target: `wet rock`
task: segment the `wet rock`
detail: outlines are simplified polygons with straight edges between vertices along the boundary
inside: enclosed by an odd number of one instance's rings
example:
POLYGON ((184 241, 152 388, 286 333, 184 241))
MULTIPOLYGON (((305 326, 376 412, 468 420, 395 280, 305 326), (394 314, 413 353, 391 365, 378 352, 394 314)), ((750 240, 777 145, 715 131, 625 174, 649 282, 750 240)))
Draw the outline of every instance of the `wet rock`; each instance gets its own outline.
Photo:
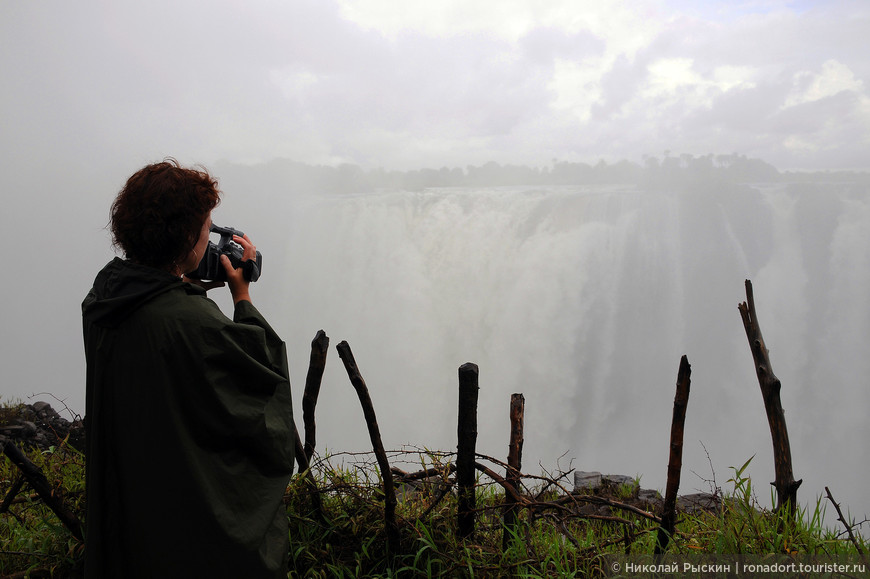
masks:
MULTIPOLYGON (((597 471, 574 471, 574 492, 610 497, 621 502, 658 514, 663 504, 663 496, 656 490, 640 488, 635 478, 629 476, 608 474, 604 475, 597 471), (629 496, 625 497, 626 487, 633 487, 629 496)), ((677 497, 677 510, 689 513, 701 511, 715 511, 721 507, 721 498, 709 493, 696 493, 677 497)), ((580 509, 582 514, 597 514, 598 507, 589 505, 580 509)))
POLYGON ((24 421, 20 432, 22 438, 32 438, 36 436, 38 432, 37 428, 35 423, 28 421, 24 421))
POLYGON ((714 511, 719 509, 722 504, 721 497, 708 493, 697 493, 677 497, 677 509, 683 511, 690 513, 701 511, 714 511))
POLYGON ((31 404, 22 405, 17 410, 17 414, 4 416, 4 423, 0 424, 0 434, 6 437, 23 447, 35 447, 45 450, 53 446, 59 446, 66 441, 79 451, 84 452, 85 444, 84 426, 82 420, 76 417, 72 422, 64 418, 46 402, 41 401, 31 404))
POLYGON ((422 499, 427 500, 446 489, 449 490, 451 485, 444 481, 442 477, 436 476, 432 476, 420 480, 403 482, 397 483, 395 491, 399 504, 409 500, 417 500, 422 499))
POLYGON ((637 485, 636 478, 625 475, 602 475, 602 483, 611 485, 615 487, 623 485, 633 486, 637 485))
POLYGON ((595 471, 591 472, 581 471, 574 471, 574 487, 575 491, 587 489, 591 490, 597 488, 601 485, 602 476, 600 472, 595 471))

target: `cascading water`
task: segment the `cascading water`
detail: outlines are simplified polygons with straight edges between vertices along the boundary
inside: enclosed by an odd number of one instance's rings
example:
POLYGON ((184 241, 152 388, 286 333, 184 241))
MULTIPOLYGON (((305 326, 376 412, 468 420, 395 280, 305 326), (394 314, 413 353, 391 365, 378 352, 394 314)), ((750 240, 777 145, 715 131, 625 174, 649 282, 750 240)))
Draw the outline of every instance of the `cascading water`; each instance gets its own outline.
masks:
MULTIPOLYGON (((335 343, 347 339, 370 389, 387 448, 405 445, 455 451, 458 366, 469 360, 480 366, 479 452, 503 458, 507 455, 509 394, 522 391, 526 399, 524 470, 539 474, 538 461, 551 472, 559 466, 643 476, 643 486, 664 489, 671 414, 679 357, 686 353, 692 366, 692 387, 686 422, 681 493, 708 489, 711 478, 728 491, 729 469, 754 456, 750 469, 763 505, 770 505, 764 483, 774 480, 772 450, 764 408, 737 304, 745 300, 744 279, 752 279, 761 325, 782 390, 796 478, 806 479, 798 495, 802 503, 814 501, 826 485, 857 515, 870 511, 864 491, 870 456, 867 426, 870 325, 870 200, 863 189, 841 184, 725 186, 649 192, 629 186, 455 188, 292 199, 284 212, 288 249, 281 253, 282 335, 287 336, 297 398, 301 394, 310 338, 322 327, 335 343)), ((369 446, 363 420, 344 369, 332 350, 317 411, 318 449, 337 452, 364 450, 369 446)))

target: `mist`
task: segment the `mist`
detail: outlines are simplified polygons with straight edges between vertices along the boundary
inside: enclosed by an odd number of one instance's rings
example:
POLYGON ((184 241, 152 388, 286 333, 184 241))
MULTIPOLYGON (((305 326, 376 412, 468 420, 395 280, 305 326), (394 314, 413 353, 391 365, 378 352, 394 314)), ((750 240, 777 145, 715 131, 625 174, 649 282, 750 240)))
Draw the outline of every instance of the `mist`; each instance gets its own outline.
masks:
MULTIPOLYGON (((643 169, 625 162, 586 171, 589 183, 508 185, 492 164, 488 173, 502 184, 367 190, 375 176, 344 168, 333 174, 357 174, 357 191, 340 194, 302 193, 298 166, 286 162, 253 168, 222 166, 229 186, 261 190, 264 205, 283 208, 267 216, 234 212, 240 220, 267 224, 270 274, 280 276, 262 295, 285 328, 298 390, 307 367, 310 340, 323 328, 335 344, 346 339, 371 390, 385 445, 455 449, 458 366, 470 360, 481 367, 479 452, 504 458, 510 394, 521 391, 526 398, 524 464, 532 472, 559 467, 637 475, 651 488, 664 488, 672 400, 680 356, 686 353, 693 369, 684 454, 684 490, 709 491, 712 479, 725 488, 734 468, 754 457, 748 472, 757 479, 761 504, 769 502, 763 482, 773 480, 773 459, 768 425, 750 351, 736 304, 746 300, 744 279, 753 281, 760 322, 782 390, 802 502, 813 503, 826 486, 837 486, 855 513, 868 511, 864 489, 868 463, 866 410, 870 405, 863 383, 870 325, 865 289, 870 281, 868 175, 849 173, 787 174, 757 160, 713 166, 699 175, 696 158, 683 157, 667 178, 661 175, 662 158, 643 169), (748 167, 768 176, 762 181, 730 180, 748 167), (281 186, 289 171, 296 176, 293 187, 281 186)), ((366 427, 340 360, 331 351, 318 408, 318 439, 322 452, 366 451, 366 427)), ((479 178, 480 169, 446 171, 455 178, 479 178)), ((313 191, 325 180, 322 173, 308 184, 313 191)), ((444 178, 444 171, 423 172, 434 179, 444 178)), ((402 176, 419 182, 421 171, 402 176)), ((551 180, 553 171, 531 173, 551 180)))
MULTIPOLYGON (((867 439, 868 244, 867 173, 870 163, 870 63, 867 42, 870 14, 863 1, 684 2, 676 0, 405 2, 358 0, 267 2, 0 2, 0 159, 1 228, 5 235, 0 398, 51 402, 84 413, 84 373, 80 305, 97 271, 115 255, 107 229, 109 205, 128 176, 144 165, 171 156, 185 165, 203 164, 219 179, 224 196, 213 220, 248 232, 264 255, 264 276, 253 288, 255 302, 288 344, 297 410, 311 338, 322 327, 334 341, 348 340, 370 387, 387 442, 453 448, 456 368, 468 360, 481 365, 481 399, 488 412, 480 450, 501 455, 510 392, 524 392, 527 403, 527 465, 573 460, 575 468, 643 475, 644 485, 663 486, 669 411, 680 354, 694 365, 684 464, 708 477, 707 449, 719 484, 750 456, 757 489, 773 478, 769 434, 738 310, 745 278, 753 279, 763 329, 782 389, 803 502, 826 485, 855 512, 866 513, 867 439)), ((363 424, 333 350, 319 408, 322 449, 347 450, 364 438, 363 424)), ((705 487, 701 478, 684 477, 685 488, 705 487)), ((217 293, 214 299, 229 312, 229 296, 217 293)))

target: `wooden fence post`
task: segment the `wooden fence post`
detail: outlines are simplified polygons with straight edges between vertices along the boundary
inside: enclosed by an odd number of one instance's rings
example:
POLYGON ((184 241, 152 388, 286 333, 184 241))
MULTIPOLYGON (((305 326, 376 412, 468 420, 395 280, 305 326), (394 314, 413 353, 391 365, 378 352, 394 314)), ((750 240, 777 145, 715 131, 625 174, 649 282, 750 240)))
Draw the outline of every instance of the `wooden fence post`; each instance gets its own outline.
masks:
POLYGON ((320 522, 326 522, 326 519, 319 490, 313 473, 311 472, 309 460, 304 449, 294 420, 293 428, 294 432, 295 451, 296 461, 299 467, 299 473, 305 475, 306 485, 309 491, 311 501, 315 515, 320 522))
POLYGON ((691 367, 685 354, 681 359, 678 375, 674 402, 666 490, 661 517, 662 521, 657 536, 657 543, 654 549, 654 554, 661 554, 665 552, 669 541, 675 530, 676 514, 676 502, 681 473, 684 424, 690 389, 691 367))
MULTIPOLYGON (((506 471, 506 480, 518 494, 519 488, 522 454, 522 449, 524 441, 524 397, 520 392, 511 395, 510 406, 510 421, 511 427, 508 454, 508 465, 506 471)), ((516 502, 511 493, 505 492, 505 508, 503 514, 503 520, 504 526, 502 548, 506 551, 510 544, 511 538, 515 533, 517 515, 516 502)))
POLYGON ((372 445, 382 476, 385 505, 385 522, 387 538, 387 548, 389 553, 394 555, 400 552, 399 533, 395 515, 397 500, 393 483, 392 474, 387 456, 383 446, 375 413, 368 389, 359 371, 350 348, 345 340, 337 345, 338 353, 344 364, 351 382, 359 398, 368 428, 372 445))
POLYGON ((803 480, 795 481, 793 477, 790 446, 784 414, 780 396, 781 382, 774 374, 770 362, 769 353, 762 336, 756 312, 751 281, 746 279, 745 284, 747 301, 738 305, 755 364, 772 438, 775 466, 775 481, 771 484, 775 486, 777 494, 777 513, 785 509, 790 517, 794 517, 797 504, 797 490, 803 480))
POLYGON ((460 538, 473 540, 475 529, 475 515, 474 510, 476 506, 475 485, 475 458, 477 434, 477 411, 479 387, 478 383, 479 373, 478 365, 472 363, 466 363, 459 367, 458 373, 459 381, 458 427, 457 432, 458 438, 456 472, 458 492, 458 530, 460 538))
POLYGON ((323 330, 319 330, 312 341, 309 367, 306 379, 302 400, 303 420, 305 433, 304 450, 306 457, 310 461, 316 445, 316 435, 315 408, 318 398, 328 350, 329 339, 323 330))

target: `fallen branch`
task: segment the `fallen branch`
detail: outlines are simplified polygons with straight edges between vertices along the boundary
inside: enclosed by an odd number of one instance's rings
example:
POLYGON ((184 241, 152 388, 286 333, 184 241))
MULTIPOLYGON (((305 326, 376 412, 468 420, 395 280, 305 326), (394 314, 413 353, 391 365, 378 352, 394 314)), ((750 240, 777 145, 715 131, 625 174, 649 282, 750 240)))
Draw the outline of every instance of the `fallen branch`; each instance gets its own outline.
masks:
POLYGON ((452 474, 456 471, 456 465, 451 463, 442 467, 434 467, 412 473, 408 473, 394 466, 390 468, 394 478, 399 482, 405 483, 432 477, 435 476, 448 476, 452 474))
POLYGON ((498 484, 503 487, 507 495, 511 497, 515 502, 527 506, 532 503, 527 497, 523 497, 511 483, 501 476, 481 463, 475 462, 474 467, 479 471, 485 474, 494 480, 498 484))
POLYGON ((19 469, 27 481, 43 501, 55 514, 76 539, 83 542, 83 531, 81 522, 63 503, 62 498, 51 486, 39 467, 29 460, 18 447, 4 436, 0 436, 0 446, 5 454, 19 469))
POLYGON ((586 503, 607 506, 618 509, 628 511, 661 525, 662 521, 660 517, 636 507, 617 501, 598 496, 573 493, 569 495, 548 503, 539 503, 539 505, 544 505, 555 504, 562 505, 566 503, 586 503))

